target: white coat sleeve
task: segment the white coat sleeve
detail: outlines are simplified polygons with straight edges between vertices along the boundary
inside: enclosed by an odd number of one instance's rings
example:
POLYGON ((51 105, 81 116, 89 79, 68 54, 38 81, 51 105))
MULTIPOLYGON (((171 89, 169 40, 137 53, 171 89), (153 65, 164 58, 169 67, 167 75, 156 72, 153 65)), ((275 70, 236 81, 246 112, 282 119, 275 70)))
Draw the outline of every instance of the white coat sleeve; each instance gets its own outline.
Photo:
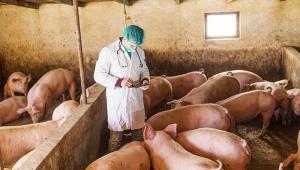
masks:
POLYGON ((141 80, 146 79, 150 80, 150 75, 148 67, 146 63, 145 54, 143 50, 141 50, 142 52, 141 59, 141 63, 142 61, 143 66, 141 70, 141 80))
POLYGON ((94 80, 98 83, 106 87, 115 87, 116 81, 117 83, 118 78, 110 74, 111 60, 111 58, 110 53, 107 48, 103 48, 100 53, 98 59, 96 63, 94 74, 94 80))

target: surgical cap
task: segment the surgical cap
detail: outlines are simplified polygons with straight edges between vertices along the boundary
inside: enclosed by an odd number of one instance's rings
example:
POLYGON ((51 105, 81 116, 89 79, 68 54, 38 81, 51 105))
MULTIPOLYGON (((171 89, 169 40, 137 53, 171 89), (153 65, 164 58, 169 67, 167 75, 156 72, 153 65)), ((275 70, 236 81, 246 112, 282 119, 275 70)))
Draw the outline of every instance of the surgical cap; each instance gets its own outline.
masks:
POLYGON ((144 30, 138 26, 135 25, 131 25, 124 28, 126 29, 123 30, 123 34, 124 38, 133 43, 136 45, 141 45, 143 43, 144 39, 144 30))

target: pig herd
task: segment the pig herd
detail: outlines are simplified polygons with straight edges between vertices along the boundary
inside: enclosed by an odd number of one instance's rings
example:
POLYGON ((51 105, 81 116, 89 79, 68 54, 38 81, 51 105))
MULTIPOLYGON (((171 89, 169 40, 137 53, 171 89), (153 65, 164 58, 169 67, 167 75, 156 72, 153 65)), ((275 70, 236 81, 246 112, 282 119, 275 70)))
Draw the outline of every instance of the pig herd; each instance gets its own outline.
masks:
POLYGON ((73 113, 79 104, 75 99, 76 83, 74 74, 67 69, 59 68, 60 69, 55 69, 48 72, 44 75, 29 89, 29 84, 31 80, 31 75, 26 75, 20 72, 16 72, 10 75, 4 87, 4 100, 0 104, 0 157, 1 169, 4 167, 12 167, 15 163, 15 166, 11 169, 17 169, 20 164, 15 162, 19 160, 22 161, 30 154, 58 128, 66 119, 71 113, 73 113), (40 121, 45 120, 45 115, 47 107, 55 100, 64 95, 65 92, 68 92, 72 100, 63 101, 54 111, 52 115, 52 120, 41 122, 40 121), (34 124, 15 126, 3 126, 6 124, 22 117, 20 116, 29 114, 34 124))
MULTIPOLYGON (((202 70, 170 77, 166 76, 159 76, 151 77, 150 86, 144 93, 144 105, 147 117, 143 135, 145 141, 141 142, 132 142, 124 146, 119 150, 108 154, 96 160, 85 169, 90 170, 147 170, 151 169, 158 170, 245 170, 251 159, 251 150, 246 141, 236 134, 236 125, 248 122, 261 114, 262 118, 262 128, 259 137, 263 137, 267 132, 271 119, 280 120, 283 125, 289 125, 293 117, 300 114, 300 89, 285 90, 289 84, 288 80, 281 80, 274 82, 264 80, 258 75, 252 72, 244 70, 233 70, 220 73, 208 78, 202 70)), ((292 154, 280 164, 278 161, 279 169, 282 170, 290 164, 293 160, 295 169, 300 169, 300 150, 297 154, 292 154)), ((298 145, 300 145, 300 133, 298 139, 298 145)))

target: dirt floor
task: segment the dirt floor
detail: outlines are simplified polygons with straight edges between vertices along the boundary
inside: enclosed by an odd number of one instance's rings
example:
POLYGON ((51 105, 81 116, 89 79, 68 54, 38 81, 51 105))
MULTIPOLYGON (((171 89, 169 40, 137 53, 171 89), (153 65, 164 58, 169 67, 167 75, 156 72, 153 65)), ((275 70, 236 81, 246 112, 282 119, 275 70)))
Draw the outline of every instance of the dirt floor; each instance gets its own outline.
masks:
MULTIPOLYGON (((279 164, 282 161, 287 158, 288 155, 297 151, 297 138, 298 132, 300 128, 300 123, 295 121, 290 125, 285 127, 278 122, 272 121, 267 134, 262 138, 258 138, 261 129, 262 121, 258 118, 246 124, 238 126, 238 135, 247 140, 247 141, 250 146, 252 153, 252 159, 250 165, 248 166, 248 170, 278 170, 279 164)), ((285 170, 291 169, 292 165, 285 170)))

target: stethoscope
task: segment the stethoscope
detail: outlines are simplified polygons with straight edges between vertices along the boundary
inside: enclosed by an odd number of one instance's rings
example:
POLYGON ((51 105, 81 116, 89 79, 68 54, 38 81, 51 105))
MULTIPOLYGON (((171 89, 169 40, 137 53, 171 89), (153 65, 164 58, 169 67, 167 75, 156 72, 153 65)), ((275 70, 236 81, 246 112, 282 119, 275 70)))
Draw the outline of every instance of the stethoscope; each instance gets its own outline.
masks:
MULTIPOLYGON (((119 43, 119 47, 117 51, 117 54, 119 54, 119 51, 122 51, 124 57, 125 53, 124 51, 121 47, 121 40, 119 43)), ((142 62, 139 54, 135 48, 135 52, 137 53, 139 60, 140 63, 139 66, 140 67, 142 68, 143 67, 143 63, 142 62)), ((128 67, 127 63, 126 65, 121 65, 120 61, 120 57, 118 55, 118 62, 121 67, 124 68, 128 67)))

